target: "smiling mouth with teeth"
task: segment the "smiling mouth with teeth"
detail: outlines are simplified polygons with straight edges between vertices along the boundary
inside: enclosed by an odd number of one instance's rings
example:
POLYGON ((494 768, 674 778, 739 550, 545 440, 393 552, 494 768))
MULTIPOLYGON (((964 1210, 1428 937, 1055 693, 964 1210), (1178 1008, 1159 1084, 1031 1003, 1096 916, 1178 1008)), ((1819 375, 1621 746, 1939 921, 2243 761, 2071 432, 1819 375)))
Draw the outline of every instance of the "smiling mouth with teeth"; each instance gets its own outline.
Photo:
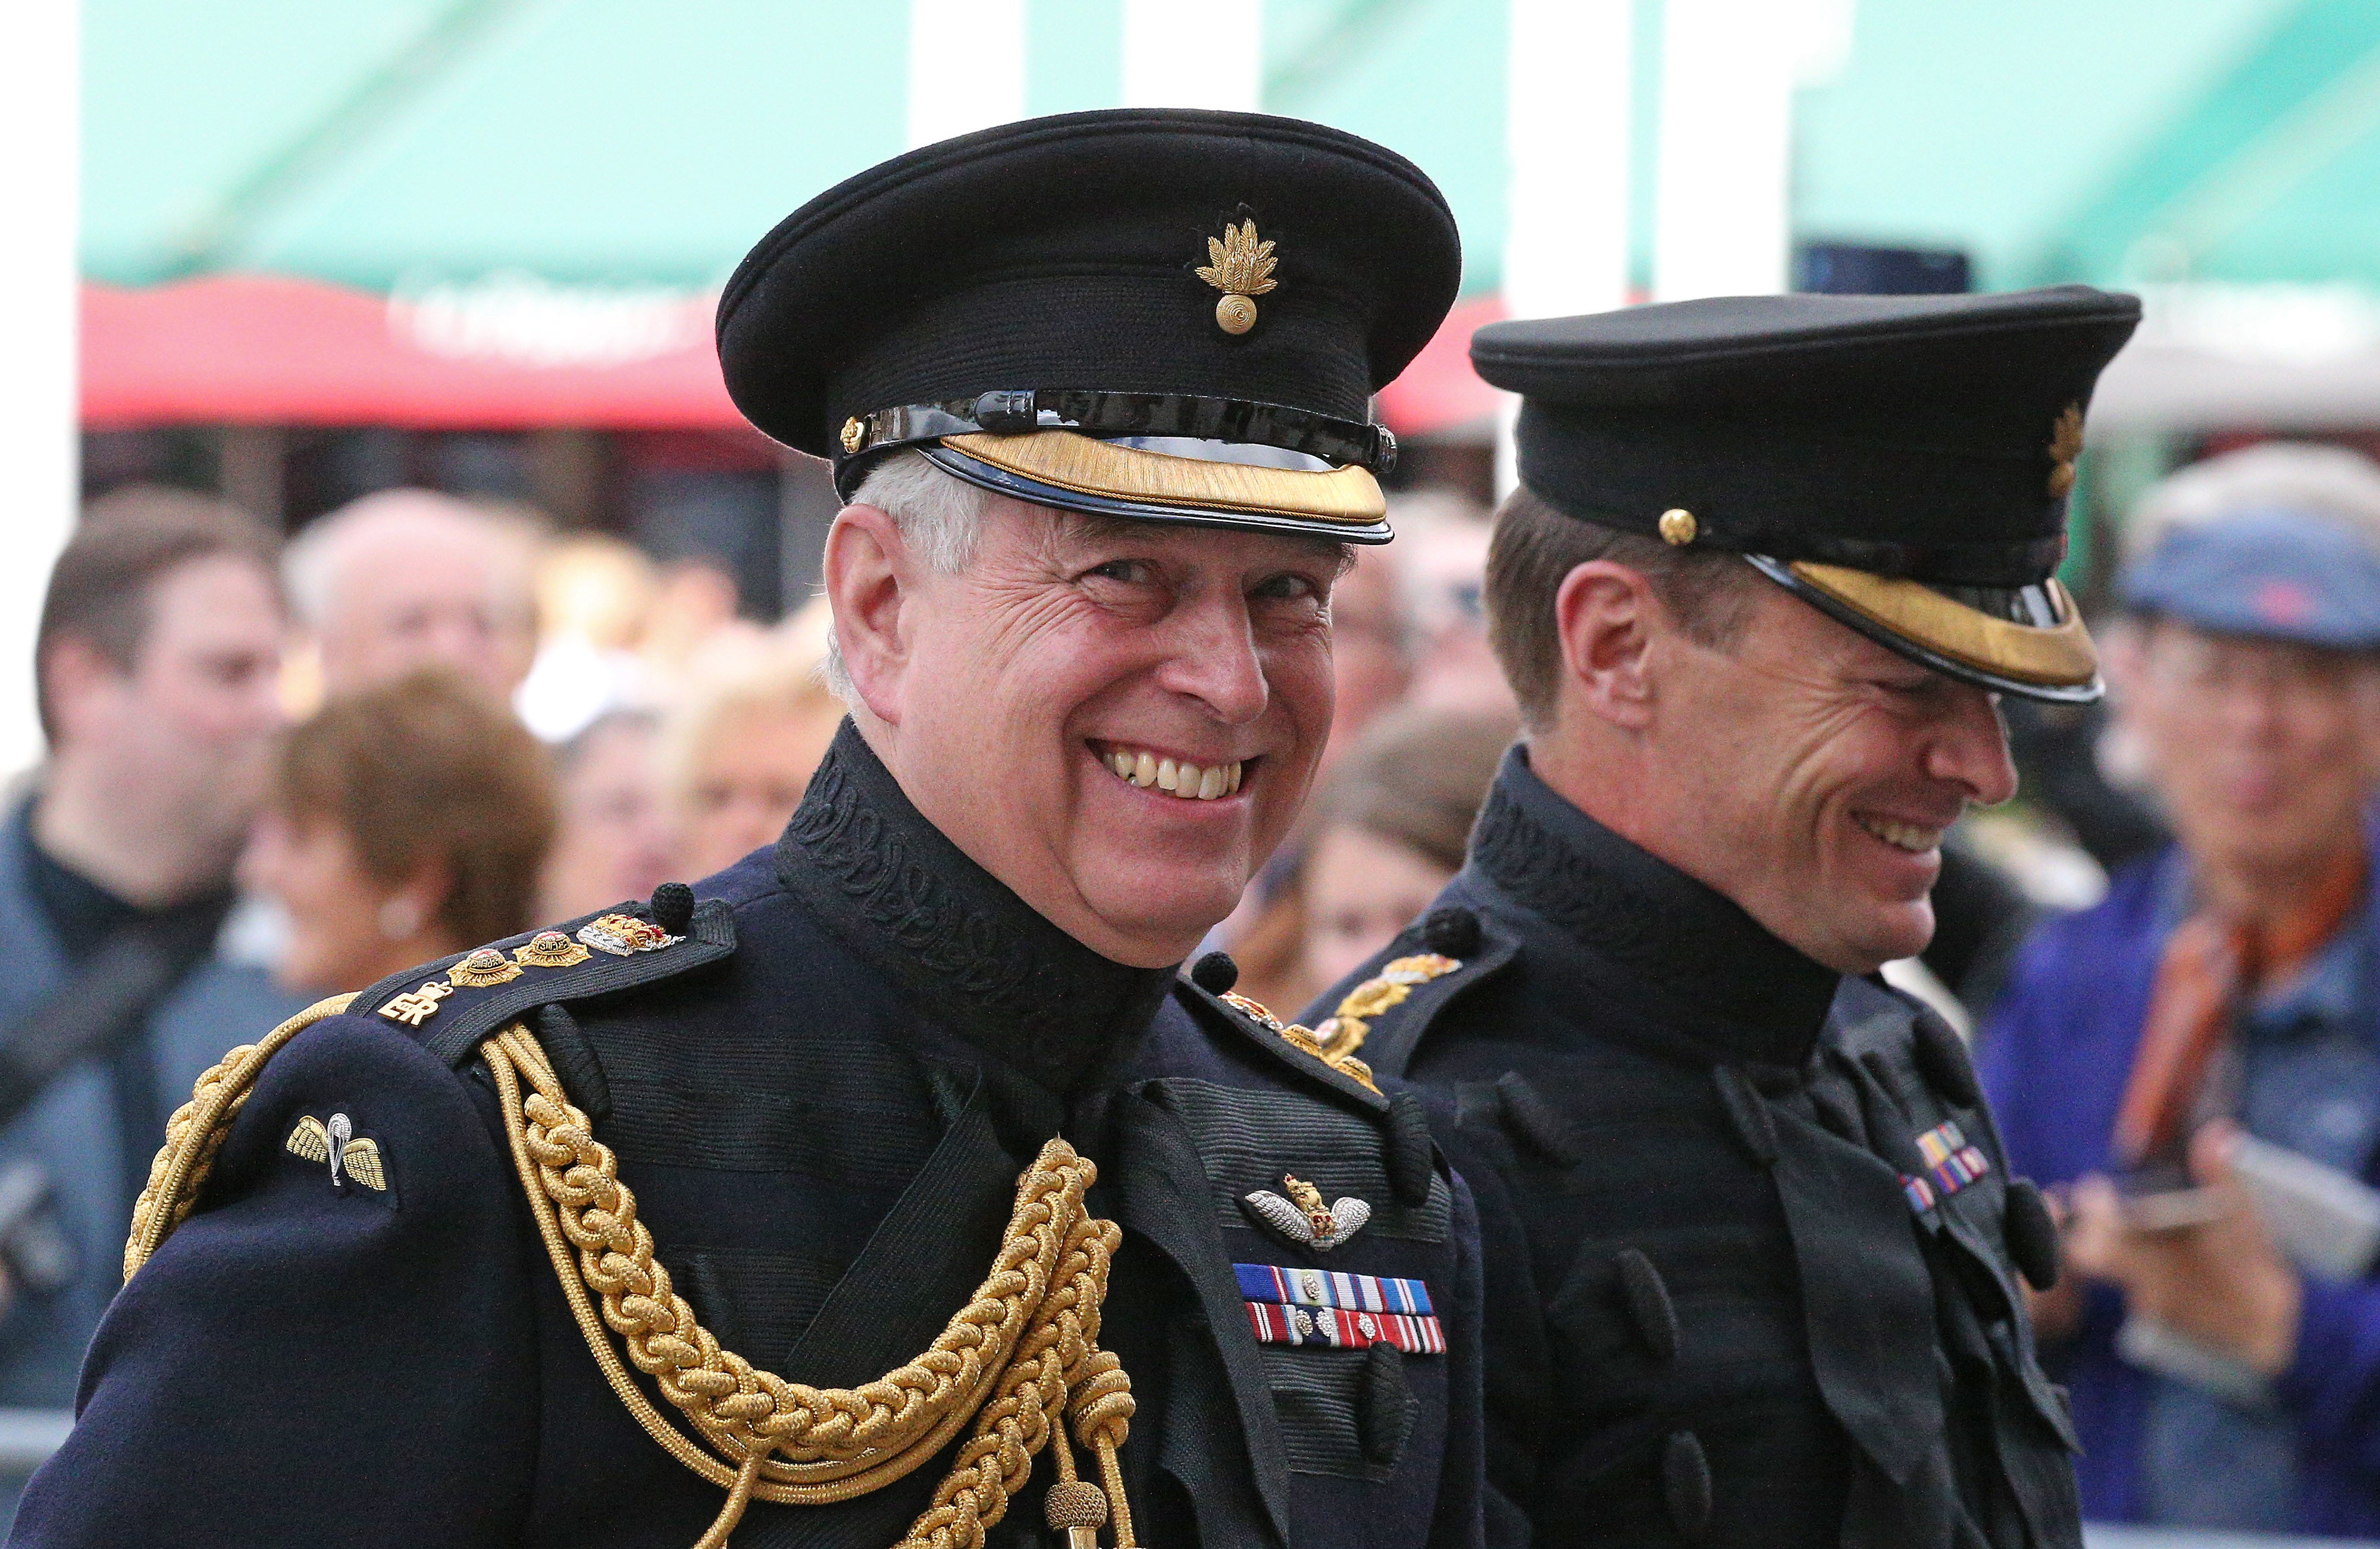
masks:
POLYGON ((1867 834, 1906 853, 1922 854, 1936 848, 1939 845, 1944 830, 1924 826, 1855 813, 1852 820, 1867 834))
POLYGON ((1111 747, 1097 755, 1117 776, 1136 787, 1162 791, 1186 799, 1213 800, 1239 791, 1247 760, 1204 767, 1152 753, 1148 750, 1111 747))

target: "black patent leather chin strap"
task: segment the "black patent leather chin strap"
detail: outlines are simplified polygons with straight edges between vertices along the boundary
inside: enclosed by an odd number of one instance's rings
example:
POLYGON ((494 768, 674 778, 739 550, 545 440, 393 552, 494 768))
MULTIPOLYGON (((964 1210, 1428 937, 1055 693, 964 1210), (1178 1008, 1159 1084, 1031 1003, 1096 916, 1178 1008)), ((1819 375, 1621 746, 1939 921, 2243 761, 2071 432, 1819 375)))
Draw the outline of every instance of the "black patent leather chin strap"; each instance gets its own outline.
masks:
POLYGON ((1013 434, 1061 429, 1100 437, 1137 435, 1172 436, 1256 444, 1316 457, 1339 466, 1362 466, 1378 475, 1393 468, 1398 451, 1395 437, 1383 424, 1338 418, 1277 404, 1192 395, 1026 389, 987 392, 971 397, 882 409, 847 421, 841 432, 841 454, 835 461, 839 476, 856 460, 897 447, 966 433, 1013 434))

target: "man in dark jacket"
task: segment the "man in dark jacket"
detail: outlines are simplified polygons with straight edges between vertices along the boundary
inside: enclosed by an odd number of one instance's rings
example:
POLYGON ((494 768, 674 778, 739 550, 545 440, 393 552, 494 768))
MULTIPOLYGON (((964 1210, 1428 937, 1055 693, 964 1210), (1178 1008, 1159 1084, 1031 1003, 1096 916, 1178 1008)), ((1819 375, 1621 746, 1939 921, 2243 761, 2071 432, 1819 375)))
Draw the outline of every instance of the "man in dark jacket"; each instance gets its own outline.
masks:
POLYGON ((1960 1548, 2080 1544, 2066 1415, 2037 1366, 2015 1264, 2037 1286, 2054 1277, 2055 1238, 2038 1195, 2009 1181, 1962 1048, 1947 1026, 1873 977, 1926 945, 1942 835, 1967 806, 2004 801, 2015 787, 1995 693, 2077 701, 2097 693, 2095 659, 2071 600, 2053 579, 2084 401, 2138 315, 2132 299, 2079 288, 1992 298, 1738 298, 1483 330, 1473 357, 1489 381, 1522 393, 1519 490, 1499 515, 1487 582, 1494 640, 1527 721, 1479 819, 1469 863, 1422 922, 1317 1007, 1321 1047, 1424 1084, 1440 1138, 1479 1197, 1488 1290, 1488 1450, 1496 1537, 1559 1544, 1960 1548))
POLYGON ((1353 136, 1256 116, 1129 112, 1019 123, 909 153, 811 201, 760 243, 723 293, 720 348, 731 391, 762 430, 833 462, 846 499, 825 550, 847 724, 781 842, 699 885, 438 962, 315 1008, 211 1075, 174 1127, 127 1252, 131 1275, 94 1346, 76 1433, 34 1484, 17 1540, 35 1545, 1004 1544, 1464 1546, 1479 1539, 1475 1226, 1418 1112, 1225 995, 1229 963, 1174 972, 1291 823, 1330 719, 1327 596, 1350 543, 1389 537, 1374 472, 1390 447, 1365 404, 1430 336, 1453 296, 1460 261, 1444 201, 1411 165, 1353 136))

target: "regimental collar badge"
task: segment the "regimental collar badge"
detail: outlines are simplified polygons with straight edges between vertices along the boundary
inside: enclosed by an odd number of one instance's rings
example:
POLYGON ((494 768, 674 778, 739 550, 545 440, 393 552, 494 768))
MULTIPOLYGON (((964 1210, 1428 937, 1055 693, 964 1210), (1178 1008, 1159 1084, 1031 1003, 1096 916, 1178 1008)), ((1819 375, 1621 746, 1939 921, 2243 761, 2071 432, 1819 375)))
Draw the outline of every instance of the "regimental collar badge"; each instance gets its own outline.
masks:
POLYGON ((1253 298, 1274 290, 1280 283, 1269 276, 1279 262, 1272 256, 1276 244, 1269 240, 1259 241, 1253 217, 1238 225, 1225 222, 1222 238, 1208 238, 1209 264, 1195 268, 1197 277, 1224 293, 1214 308, 1217 324, 1227 334, 1237 335, 1247 334, 1257 321, 1257 309, 1253 298))
POLYGON ((495 947, 482 947, 473 951, 451 967, 448 973, 448 982, 455 987, 490 987, 520 977, 522 969, 495 947))
POLYGON ((1257 1189, 1242 1197, 1242 1204, 1256 1220, 1296 1245, 1325 1252, 1345 1241, 1368 1222, 1373 1210, 1368 1202, 1349 1195, 1326 1206, 1318 1189, 1293 1175, 1283 1175, 1282 1184, 1288 1198, 1268 1189, 1257 1189))
POLYGON ((515 949, 514 957, 523 968, 563 969, 587 962, 591 955, 588 948, 560 931, 548 930, 540 933, 528 943, 515 949))
POLYGON ((2054 466, 2047 481, 2047 494, 2054 498, 2062 498, 2070 492, 2076 478, 2075 465, 2083 446, 2083 414, 2079 402, 2072 402, 2062 410, 2053 427, 2053 438, 2046 449, 2054 466))
POLYGON ((1283 1023, 1260 1003, 1233 992, 1224 992, 1218 997, 1299 1051, 1318 1059, 1374 1092, 1379 1092, 1368 1064, 1352 1056, 1353 1045, 1334 1052, 1312 1031, 1298 1023, 1283 1023))
POLYGON ((657 925, 623 913, 611 913, 583 925, 576 933, 578 943, 606 954, 623 957, 657 950, 683 942, 684 937, 668 933, 657 925))
POLYGON ((379 1149, 373 1139, 353 1136, 351 1119, 344 1112, 331 1114, 327 1124, 310 1116, 301 1117, 285 1140, 284 1149, 308 1162, 328 1164, 331 1180, 335 1189, 351 1182, 376 1192, 386 1191, 387 1182, 379 1149))

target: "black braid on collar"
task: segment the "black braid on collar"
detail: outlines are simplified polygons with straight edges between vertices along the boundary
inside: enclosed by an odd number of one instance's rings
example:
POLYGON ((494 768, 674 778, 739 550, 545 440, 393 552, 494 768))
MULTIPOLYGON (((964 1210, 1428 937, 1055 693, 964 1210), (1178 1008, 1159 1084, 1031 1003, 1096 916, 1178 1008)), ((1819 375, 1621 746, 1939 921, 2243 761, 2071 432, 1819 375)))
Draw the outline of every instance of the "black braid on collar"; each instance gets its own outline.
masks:
POLYGON ((1099 956, 1050 922, 970 859, 917 811, 887 769, 846 720, 776 848, 778 874, 854 952, 918 999, 920 1011, 1052 1090, 1071 1090, 1129 1052, 1168 991, 1173 970, 1134 969, 1099 956))
POLYGON ((1799 1061, 1826 1016, 1840 977, 1769 933, 1732 901, 1604 827, 1545 786, 1528 766, 1524 748, 1514 748, 1492 788, 1473 835, 1471 861, 1509 896, 1673 1001, 1748 1031, 1773 1030, 1779 1041, 1769 1048, 1739 1052, 1791 1064, 1799 1061))

